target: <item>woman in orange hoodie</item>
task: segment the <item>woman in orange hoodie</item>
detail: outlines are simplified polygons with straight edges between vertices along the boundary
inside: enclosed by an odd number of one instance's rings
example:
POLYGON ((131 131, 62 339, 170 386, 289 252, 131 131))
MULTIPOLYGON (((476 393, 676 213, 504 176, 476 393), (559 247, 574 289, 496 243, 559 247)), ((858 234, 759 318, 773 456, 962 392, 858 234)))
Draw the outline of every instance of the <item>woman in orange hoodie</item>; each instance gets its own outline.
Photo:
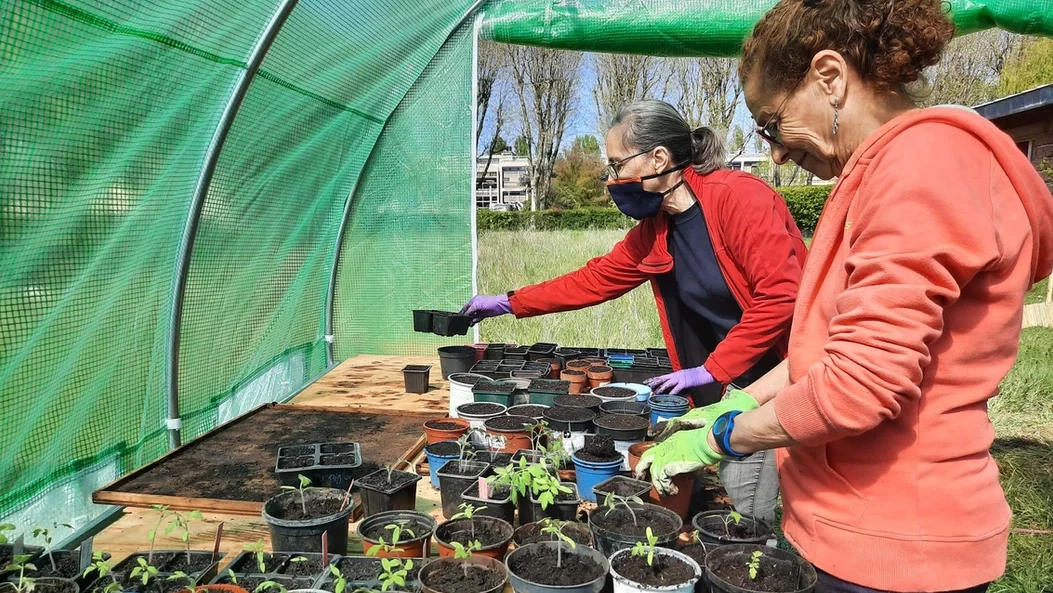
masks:
POLYGON ((989 449, 995 437, 986 404, 1016 359, 1025 292, 1053 269, 1053 198, 1043 181, 1007 135, 970 110, 952 107, 918 109, 906 90, 937 60, 954 31, 938 0, 781 0, 757 25, 745 45, 740 70, 748 105, 777 163, 793 162, 822 178, 838 177, 815 233, 796 302, 787 360, 759 381, 719 403, 693 411, 680 423, 683 428, 646 454, 637 468, 650 471, 657 488, 670 489, 670 476, 727 458, 777 448, 785 535, 821 573, 817 592, 893 591, 897 592, 982 591, 1004 572, 1010 514, 989 449))

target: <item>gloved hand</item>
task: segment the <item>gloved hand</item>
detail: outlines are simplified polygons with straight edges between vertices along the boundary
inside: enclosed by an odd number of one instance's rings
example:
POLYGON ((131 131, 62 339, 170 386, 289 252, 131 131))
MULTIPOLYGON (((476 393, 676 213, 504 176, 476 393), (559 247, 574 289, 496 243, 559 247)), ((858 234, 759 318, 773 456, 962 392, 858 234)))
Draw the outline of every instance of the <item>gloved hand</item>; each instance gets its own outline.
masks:
POLYGON ((645 382, 652 389, 655 394, 677 394, 686 389, 703 386, 714 382, 714 378, 704 366, 685 369, 650 379, 645 382))
POLYGON ((712 425, 716 418, 725 413, 731 411, 745 412, 759 407, 758 402, 747 392, 740 390, 731 390, 720 402, 688 411, 685 415, 671 419, 665 423, 665 427, 656 435, 655 440, 660 442, 669 438, 676 432, 687 429, 701 429, 712 425))
POLYGON ((678 432, 665 441, 656 445, 644 453, 637 465, 636 476, 640 480, 649 470, 651 483, 659 493, 666 496, 676 494, 678 490, 671 480, 677 475, 695 472, 708 465, 714 465, 726 457, 713 449, 708 443, 709 429, 697 429, 678 432))
POLYGON ((484 319, 512 313, 512 309, 507 295, 492 296, 476 295, 461 309, 460 314, 473 317, 473 326, 484 319))

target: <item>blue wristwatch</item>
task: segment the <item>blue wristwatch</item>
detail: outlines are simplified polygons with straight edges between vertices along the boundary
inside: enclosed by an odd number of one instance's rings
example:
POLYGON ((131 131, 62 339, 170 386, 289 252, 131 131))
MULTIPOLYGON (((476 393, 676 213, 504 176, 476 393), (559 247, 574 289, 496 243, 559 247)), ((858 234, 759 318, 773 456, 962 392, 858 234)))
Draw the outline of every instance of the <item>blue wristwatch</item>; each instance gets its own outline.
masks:
POLYGON ((717 417, 713 424, 712 432, 717 443, 722 450, 721 452, 735 459, 743 459, 749 455, 739 453, 733 450, 730 444, 731 435, 734 428, 734 419, 742 412, 738 411, 729 411, 717 417))

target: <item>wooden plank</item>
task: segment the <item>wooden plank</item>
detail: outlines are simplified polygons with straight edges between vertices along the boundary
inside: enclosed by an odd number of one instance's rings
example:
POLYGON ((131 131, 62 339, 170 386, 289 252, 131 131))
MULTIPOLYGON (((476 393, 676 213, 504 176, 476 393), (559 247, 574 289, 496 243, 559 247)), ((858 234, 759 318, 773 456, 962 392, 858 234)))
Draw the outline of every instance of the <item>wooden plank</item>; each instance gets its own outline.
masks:
POLYGON ((419 412, 431 412, 443 415, 448 414, 449 398, 448 382, 441 379, 440 366, 436 357, 411 357, 368 355, 349 359, 304 390, 289 403, 302 406, 351 408, 372 411, 382 410, 388 414, 396 411, 419 412), (405 392, 405 384, 401 369, 408 364, 432 364, 429 391, 425 394, 409 394, 405 392))

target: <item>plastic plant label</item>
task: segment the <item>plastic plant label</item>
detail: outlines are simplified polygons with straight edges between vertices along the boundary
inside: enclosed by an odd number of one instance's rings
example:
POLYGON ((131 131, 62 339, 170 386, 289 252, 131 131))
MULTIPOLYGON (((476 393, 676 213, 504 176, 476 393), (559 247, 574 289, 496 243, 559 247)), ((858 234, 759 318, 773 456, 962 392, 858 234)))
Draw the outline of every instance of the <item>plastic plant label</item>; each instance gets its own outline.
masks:
POLYGON ((483 500, 489 500, 490 496, 489 485, 487 478, 481 477, 478 480, 478 486, 479 498, 483 500))
POLYGON ((623 460, 621 470, 629 470, 628 451, 631 445, 635 444, 635 441, 614 441, 614 449, 618 452, 622 454, 623 460))

